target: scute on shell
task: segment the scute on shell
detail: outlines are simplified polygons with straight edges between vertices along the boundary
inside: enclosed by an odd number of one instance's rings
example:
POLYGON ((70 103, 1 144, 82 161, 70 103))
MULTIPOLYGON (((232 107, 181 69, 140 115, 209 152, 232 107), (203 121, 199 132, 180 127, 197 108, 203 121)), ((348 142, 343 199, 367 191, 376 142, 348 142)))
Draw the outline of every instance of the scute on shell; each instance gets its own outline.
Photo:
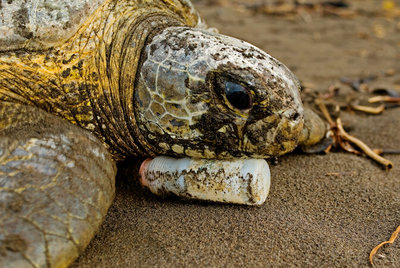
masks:
MULTIPOLYGON (((102 6, 119 1, 111 0, 0 0, 0 52, 19 49, 23 48, 31 50, 45 49, 51 47, 61 44, 73 36, 88 19, 94 11, 102 6)), ((198 21, 188 24, 199 24, 199 26, 205 27, 189 0, 151 0, 149 1, 142 1, 141 5, 157 5, 158 1, 160 5, 165 4, 170 6, 172 10, 190 14, 187 18, 196 18, 198 21)), ((133 6, 137 4, 138 0, 130 0, 133 6)))
POLYGON ((105 0, 32 0, 28 1, 20 0, 0 0, 0 51, 5 51, 23 48, 32 49, 44 49, 53 46, 66 40, 76 33, 80 26, 105 0))

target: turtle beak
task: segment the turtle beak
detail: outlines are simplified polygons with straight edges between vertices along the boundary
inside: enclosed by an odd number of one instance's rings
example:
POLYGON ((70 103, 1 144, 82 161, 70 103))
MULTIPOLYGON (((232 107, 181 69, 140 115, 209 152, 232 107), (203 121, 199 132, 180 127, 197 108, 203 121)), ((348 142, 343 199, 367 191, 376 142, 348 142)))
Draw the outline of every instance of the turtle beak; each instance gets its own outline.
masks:
POLYGON ((246 126, 243 139, 243 149, 249 156, 257 158, 267 158, 284 154, 289 152, 295 149, 302 131, 304 122, 302 110, 298 111, 294 109, 288 109, 259 120, 246 126))

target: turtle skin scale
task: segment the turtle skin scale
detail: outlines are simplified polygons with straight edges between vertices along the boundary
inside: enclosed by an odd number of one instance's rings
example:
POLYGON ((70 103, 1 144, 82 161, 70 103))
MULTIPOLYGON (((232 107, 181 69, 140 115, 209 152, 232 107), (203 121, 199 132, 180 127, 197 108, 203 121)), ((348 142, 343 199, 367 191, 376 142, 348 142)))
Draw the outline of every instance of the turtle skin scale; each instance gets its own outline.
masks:
MULTIPOLYGON (((202 31, 196 35, 189 31, 205 27, 189 0, 54 0, 48 1, 0 0, 0 267, 68 267, 86 247, 101 224, 114 197, 115 189, 116 162, 127 156, 154 156, 158 154, 212 158, 252 156, 266 157, 283 154, 293 149, 300 140, 307 140, 313 128, 303 127, 303 108, 299 97, 297 81, 288 69, 268 55, 246 44, 202 31), (217 39, 215 43, 244 46, 246 50, 238 50, 244 61, 257 55, 279 71, 274 72, 279 75, 271 86, 252 68, 230 72, 218 69, 203 77, 180 84, 192 90, 188 95, 199 97, 187 103, 184 110, 159 98, 167 98, 174 89, 166 86, 160 94, 154 95, 151 90, 159 90, 160 83, 144 88, 145 83, 155 80, 142 66, 149 66, 159 49, 168 47, 172 53, 179 56, 188 36, 217 39), (236 109, 214 86, 219 83, 223 85, 230 79, 242 88, 248 78, 254 82, 246 93, 252 96, 254 108, 245 110, 236 109), (160 46, 151 42, 174 27, 183 29, 181 43, 175 48, 175 41, 170 44, 160 39, 160 46), (256 146, 251 142, 264 142, 263 132, 269 133, 265 138, 271 146, 261 153, 251 151, 264 146, 256 146), (190 106, 209 107, 206 114, 188 116, 190 106), (154 121, 145 116, 146 111, 161 119, 161 130, 152 128, 154 121), (190 118, 186 126, 178 122, 179 117, 190 118), (188 140, 175 138, 189 133, 188 140), (253 136, 242 142, 238 140, 245 135, 253 136), (250 150, 241 150, 244 143, 250 150), (217 120, 207 119, 216 114, 217 120), (189 85, 194 80, 198 87, 189 85), (254 134, 244 133, 246 129, 254 134), (275 88, 271 92, 264 89, 275 88)), ((260 69, 274 77, 274 73, 261 65, 260 69)), ((156 69, 156 80, 163 76, 156 69)), ((218 61, 217 52, 211 58, 218 61)), ((163 64, 154 60, 158 68, 163 64)), ((224 68, 233 64, 227 61, 224 68)))

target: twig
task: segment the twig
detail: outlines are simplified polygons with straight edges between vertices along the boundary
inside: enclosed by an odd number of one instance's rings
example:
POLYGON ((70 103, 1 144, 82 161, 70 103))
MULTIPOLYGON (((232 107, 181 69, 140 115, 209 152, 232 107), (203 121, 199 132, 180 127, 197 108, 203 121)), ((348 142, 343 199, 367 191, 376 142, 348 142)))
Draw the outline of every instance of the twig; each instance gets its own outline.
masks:
POLYGON ((340 142, 338 142, 341 148, 350 153, 352 153, 356 155, 360 155, 361 153, 354 148, 348 141, 344 141, 340 139, 341 138, 340 136, 339 141, 340 142))
POLYGON ((398 149, 373 149, 373 151, 379 155, 386 154, 400 154, 400 150, 398 149))
POLYGON ((334 85, 332 85, 328 88, 328 92, 326 93, 321 94, 320 97, 320 98, 325 99, 325 100, 330 99, 336 96, 338 93, 340 89, 340 88, 334 85))
POLYGON ((372 97, 367 101, 370 103, 384 102, 395 103, 400 103, 400 97, 383 96, 374 96, 376 97, 372 97))
POLYGON ((388 169, 391 169, 393 166, 392 162, 378 155, 363 142, 360 140, 346 133, 344 129, 340 118, 339 117, 336 121, 337 127, 339 131, 339 135, 343 138, 353 143, 359 147, 365 154, 379 163, 383 165, 388 169))
POLYGON ((381 114, 385 109, 385 105, 382 105, 378 107, 373 107, 358 105, 351 105, 351 107, 354 111, 355 110, 371 114, 376 114, 374 115, 381 114))
POLYGON ((315 101, 319 107, 324 116, 329 123, 331 127, 331 131, 333 131, 334 135, 335 144, 340 146, 344 149, 351 152, 356 153, 348 149, 351 148, 351 144, 344 144, 342 140, 346 140, 354 144, 364 152, 368 156, 379 163, 383 165, 388 169, 394 168, 392 162, 380 156, 370 148, 363 142, 357 138, 350 135, 344 130, 343 125, 340 118, 337 118, 335 123, 329 113, 325 104, 320 98, 315 101))
POLYGON ((374 248, 370 253, 369 258, 371 264, 373 265, 373 259, 378 250, 384 245, 387 244, 393 244, 400 232, 400 226, 397 227, 397 228, 392 234, 389 240, 381 243, 374 248))
POLYGON ((316 99, 315 102, 319 107, 326 120, 327 120, 331 127, 335 124, 335 123, 329 113, 324 102, 320 99, 316 99))

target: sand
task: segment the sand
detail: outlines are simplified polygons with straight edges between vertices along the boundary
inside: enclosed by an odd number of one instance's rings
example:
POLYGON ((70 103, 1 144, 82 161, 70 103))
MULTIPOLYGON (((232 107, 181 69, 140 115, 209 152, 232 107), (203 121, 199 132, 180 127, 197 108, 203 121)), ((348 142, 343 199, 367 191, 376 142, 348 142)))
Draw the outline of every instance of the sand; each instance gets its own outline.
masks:
MULTIPOLYGON (((72 267, 274 267, 278 266, 317 267, 369 267, 368 254, 374 246, 387 239, 400 223, 400 155, 387 155, 394 165, 393 171, 386 171, 370 159, 341 152, 334 152, 327 155, 307 155, 296 152, 280 158, 274 165, 270 162, 272 181, 270 193, 265 204, 259 207, 251 207, 210 203, 182 201, 176 198, 158 198, 139 186, 137 182, 137 159, 131 159, 120 165, 115 202, 110 209, 104 223, 93 241, 72 267)), ((197 1, 196 6, 210 26, 217 27, 222 33, 244 39, 262 48, 289 66, 302 81, 311 84, 318 90, 326 90, 329 85, 338 83, 344 92, 351 94, 351 90, 338 82, 341 76, 356 77, 367 75, 379 76, 370 86, 385 87, 400 90, 400 17, 390 19, 374 14, 382 1, 352 1, 361 14, 349 19, 331 16, 325 17, 315 13, 290 18, 255 14, 233 5, 218 6, 212 1, 197 1)), ((362 139, 373 148, 400 148, 400 108, 387 110, 381 115, 376 116, 344 111, 342 115, 343 121, 352 128, 350 133, 362 139)), ((378 252, 374 262, 380 267, 400 267, 400 239, 390 246, 386 246, 378 252)))

